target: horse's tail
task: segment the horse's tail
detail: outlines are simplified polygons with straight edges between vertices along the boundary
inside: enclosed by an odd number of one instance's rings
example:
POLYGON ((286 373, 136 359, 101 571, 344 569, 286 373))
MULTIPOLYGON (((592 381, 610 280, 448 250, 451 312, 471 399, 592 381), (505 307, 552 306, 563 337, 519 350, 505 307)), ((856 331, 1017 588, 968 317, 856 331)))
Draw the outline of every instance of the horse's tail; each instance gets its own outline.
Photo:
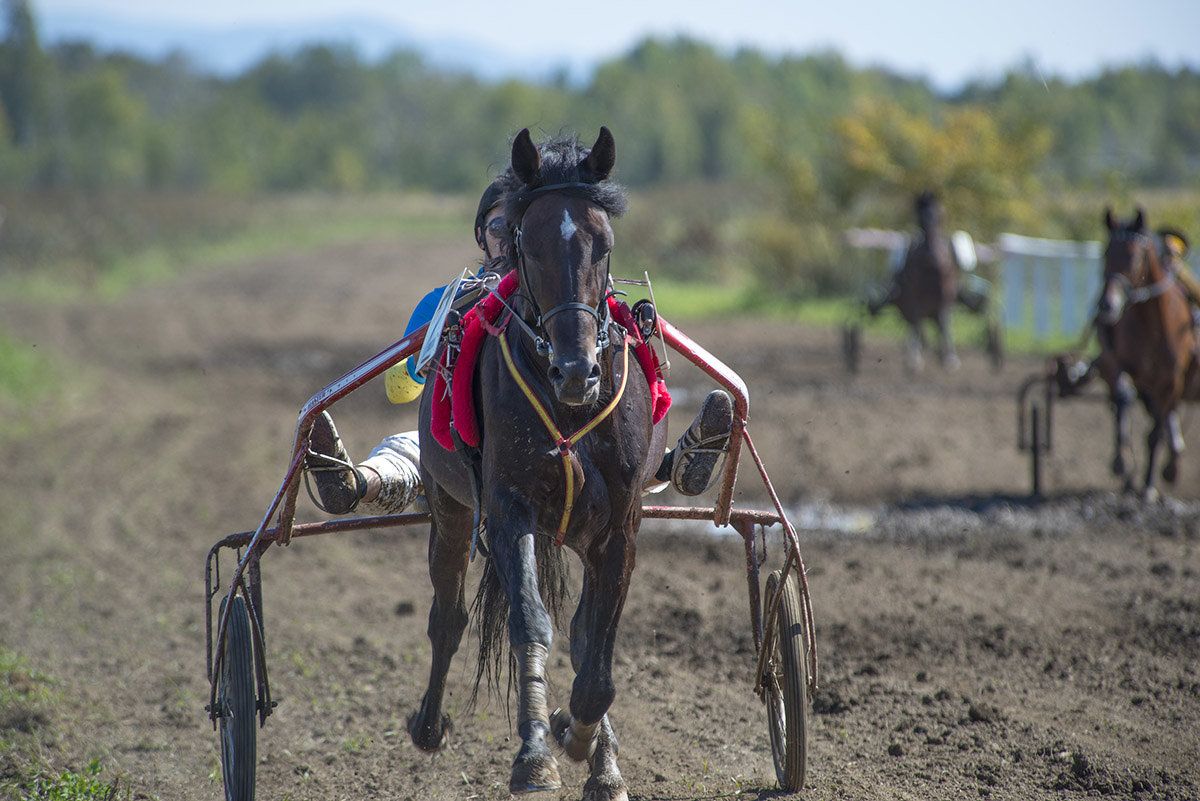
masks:
MULTIPOLYGON (((500 694, 504 663, 509 662, 508 689, 513 690, 516 675, 515 662, 508 647, 508 624, 509 603, 502 586, 492 558, 489 553, 486 560, 473 605, 472 616, 479 630, 480 642, 476 675, 471 704, 476 702, 482 683, 500 694)), ((535 535, 535 553, 538 571, 540 596, 556 627, 561 629, 560 617, 568 592, 567 587, 568 569, 562 547, 555 545, 551 537, 535 535)))

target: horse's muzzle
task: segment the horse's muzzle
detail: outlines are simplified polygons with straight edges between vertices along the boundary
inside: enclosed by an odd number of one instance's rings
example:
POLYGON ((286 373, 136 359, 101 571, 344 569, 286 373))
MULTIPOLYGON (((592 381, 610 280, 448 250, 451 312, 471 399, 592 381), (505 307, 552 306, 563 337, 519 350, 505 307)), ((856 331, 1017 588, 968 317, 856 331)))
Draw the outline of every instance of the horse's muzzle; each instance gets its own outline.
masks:
POLYGON ((1121 318, 1125 304, 1125 297, 1124 293, 1115 288, 1111 288, 1102 294, 1097 304, 1096 320, 1103 325, 1113 325, 1121 318))
POLYGON ((552 360, 548 373, 549 379, 559 401, 567 405, 577 406, 595 403, 599 397, 601 369, 599 363, 593 358, 582 357, 557 359, 552 360))

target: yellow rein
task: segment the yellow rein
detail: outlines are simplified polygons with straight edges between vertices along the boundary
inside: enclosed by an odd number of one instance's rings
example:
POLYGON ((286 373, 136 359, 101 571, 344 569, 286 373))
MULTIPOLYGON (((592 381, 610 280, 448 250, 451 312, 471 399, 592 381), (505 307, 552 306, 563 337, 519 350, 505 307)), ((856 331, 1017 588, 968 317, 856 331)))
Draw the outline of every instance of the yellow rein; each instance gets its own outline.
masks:
POLYGON ((574 503, 573 473, 570 463, 571 448, 613 412, 622 398, 626 387, 628 372, 628 350, 629 336, 626 332, 622 340, 622 367, 620 384, 613 398, 599 414, 569 438, 564 438, 547 410, 537 397, 515 365, 506 336, 502 330, 498 336, 505 361, 511 375, 532 405, 556 444, 564 467, 566 493, 564 508, 554 544, 561 546, 564 540, 574 503))

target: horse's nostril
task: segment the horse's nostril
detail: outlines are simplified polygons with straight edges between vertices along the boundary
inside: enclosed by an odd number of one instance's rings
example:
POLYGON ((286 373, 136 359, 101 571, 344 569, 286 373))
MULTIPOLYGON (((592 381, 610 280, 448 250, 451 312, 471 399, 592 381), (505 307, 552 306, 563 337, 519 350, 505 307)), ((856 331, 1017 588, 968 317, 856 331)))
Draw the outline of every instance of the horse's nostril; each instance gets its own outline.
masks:
POLYGON ((601 375, 601 368, 599 363, 593 363, 588 379, 589 383, 599 380, 601 375))

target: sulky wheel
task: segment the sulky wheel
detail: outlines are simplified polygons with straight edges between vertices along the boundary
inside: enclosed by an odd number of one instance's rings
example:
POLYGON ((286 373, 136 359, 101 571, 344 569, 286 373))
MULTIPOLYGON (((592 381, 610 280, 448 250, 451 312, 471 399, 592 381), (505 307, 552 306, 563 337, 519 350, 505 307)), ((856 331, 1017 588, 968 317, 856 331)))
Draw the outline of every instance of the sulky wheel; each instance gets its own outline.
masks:
MULTIPOLYGON (((783 585, 774 625, 765 627, 774 632, 762 646, 769 649, 768 671, 764 679, 770 736, 777 779, 782 789, 789 792, 799 791, 804 785, 807 751, 808 661, 800 592, 796 573, 792 571, 783 585)), ((764 599, 764 620, 769 616, 771 603, 778 590, 782 571, 776 570, 768 577, 764 599)))
MULTIPOLYGON (((229 617, 216 697, 220 737, 222 767, 226 801, 253 801, 255 788, 256 750, 256 687, 250 622, 245 599, 237 595, 230 603, 229 617)), ((220 605, 223 618, 226 603, 224 599, 220 605)))

